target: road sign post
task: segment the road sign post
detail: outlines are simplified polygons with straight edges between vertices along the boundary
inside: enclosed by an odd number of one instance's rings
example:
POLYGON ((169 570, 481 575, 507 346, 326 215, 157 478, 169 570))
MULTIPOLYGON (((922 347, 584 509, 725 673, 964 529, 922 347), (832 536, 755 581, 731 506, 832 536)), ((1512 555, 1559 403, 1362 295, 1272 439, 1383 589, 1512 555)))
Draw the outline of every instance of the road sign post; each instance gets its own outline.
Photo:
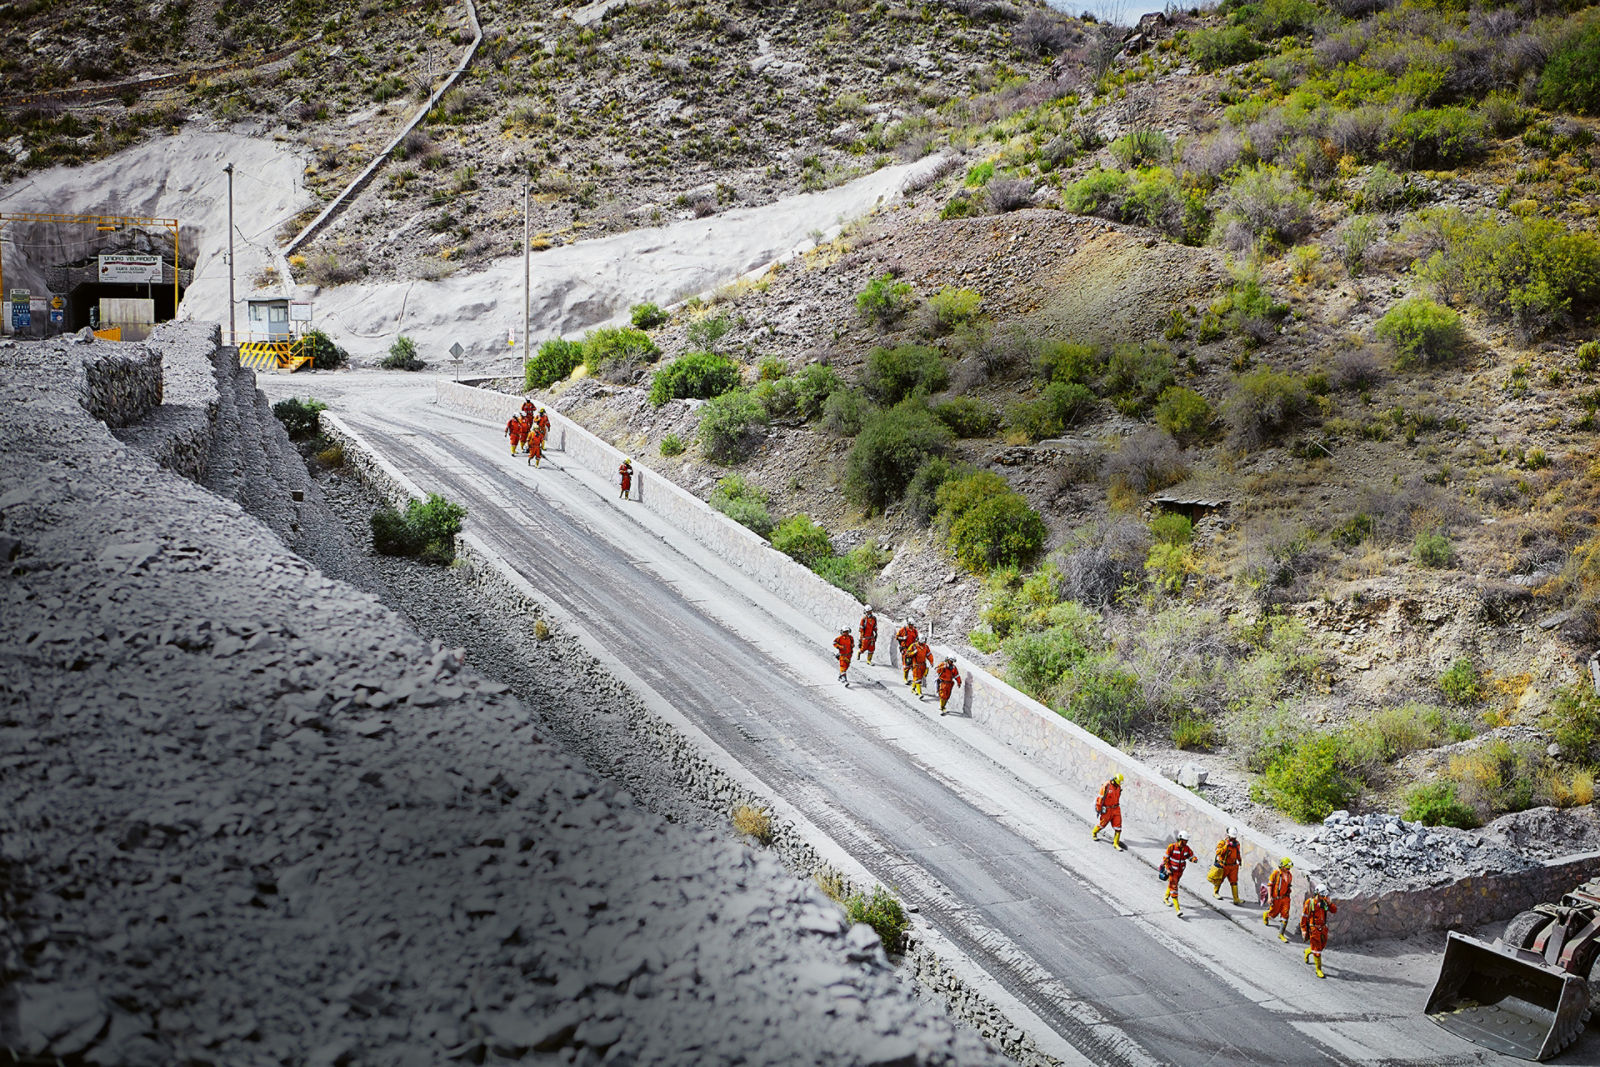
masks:
POLYGON ((460 382, 460 368, 465 350, 459 342, 454 342, 450 348, 449 351, 456 366, 456 381, 460 382))

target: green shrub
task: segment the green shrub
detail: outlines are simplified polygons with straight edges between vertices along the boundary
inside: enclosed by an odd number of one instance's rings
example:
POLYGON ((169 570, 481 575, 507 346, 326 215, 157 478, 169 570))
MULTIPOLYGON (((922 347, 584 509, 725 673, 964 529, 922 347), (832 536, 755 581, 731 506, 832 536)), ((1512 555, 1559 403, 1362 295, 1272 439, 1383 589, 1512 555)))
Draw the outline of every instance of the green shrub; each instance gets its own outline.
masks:
POLYGON ((336 343, 322 330, 311 330, 303 338, 303 354, 311 356, 312 360, 311 367, 316 370, 327 370, 336 369, 348 363, 348 352, 336 343))
POLYGON ((1455 784, 1450 782, 1434 782, 1415 785, 1405 794, 1402 818, 1429 826, 1448 826, 1463 829, 1473 829, 1481 823, 1474 810, 1457 799, 1455 784))
POLYGON ((1419 109, 1400 115, 1392 124, 1382 149, 1390 158, 1409 167, 1453 167, 1475 158, 1482 153, 1487 141, 1487 124, 1482 116, 1462 106, 1419 109))
POLYGON ((814 363, 804 367, 788 380, 794 382, 797 413, 806 420, 814 418, 823 412, 826 403, 832 395, 843 387, 843 382, 835 370, 826 364, 814 363))
POLYGON ((1187 38, 1189 51, 1197 65, 1203 70, 1210 71, 1250 61, 1258 57, 1262 50, 1251 30, 1245 25, 1230 25, 1214 29, 1201 29, 1189 31, 1187 38))
POLYGON ((1183 386, 1169 386, 1161 392, 1155 404, 1154 417, 1156 424, 1182 443, 1189 444, 1203 439, 1210 434, 1217 417, 1210 403, 1198 392, 1183 386))
POLYGON ((310 397, 303 401, 295 398, 289 398, 275 403, 272 408, 273 414, 284 427, 287 434, 291 440, 304 440, 316 437, 321 433, 319 412, 326 410, 327 405, 310 397))
POLYGON ((1228 425, 1231 439, 1237 444, 1247 448, 1259 447, 1299 416, 1308 399, 1304 380, 1299 376, 1266 367, 1239 376, 1222 408, 1223 421, 1228 425))
POLYGON ((966 218, 982 213, 967 197, 957 196, 948 201, 940 210, 939 219, 944 220, 966 218))
POLYGON ((1413 546, 1413 555, 1417 562, 1424 567, 1439 569, 1451 566, 1455 558, 1455 550, 1448 538, 1438 531, 1423 530, 1416 534, 1413 546))
POLYGON ((1341 742, 1334 736, 1324 734, 1302 738, 1271 760, 1263 774, 1257 791, 1280 810, 1299 822, 1320 821, 1334 810, 1348 807, 1358 792, 1359 783, 1351 779, 1340 764, 1341 742))
POLYGON ((988 183, 993 177, 995 173, 995 164, 991 161, 984 161, 972 166, 965 175, 964 184, 971 188, 978 188, 988 183))
POLYGON ((1191 544, 1193 537, 1193 522, 1187 516, 1173 512, 1163 512, 1153 517, 1149 524, 1150 533, 1155 543, 1168 545, 1181 546, 1191 544))
POLYGON ((1174 720, 1171 729, 1171 739, 1174 747, 1180 750, 1195 751, 1208 751, 1216 746, 1218 734, 1216 724, 1210 720, 1189 713, 1174 720))
POLYGON ((771 539, 774 548, 790 556, 809 568, 834 554, 826 530, 802 513, 787 518, 772 530, 771 539))
POLYGON ((1008 427, 1026 436, 1031 442, 1057 436, 1070 426, 1075 425, 1092 410, 1095 402, 1094 394, 1086 387, 1077 383, 1052 382, 1045 386, 1038 400, 1017 402, 1008 407, 1006 417, 1008 427))
POLYGON ((691 352, 655 371, 649 392, 649 402, 657 408, 672 399, 686 398, 707 399, 721 395, 739 386, 741 374, 739 365, 727 357, 709 352, 691 352))
POLYGON ((1503 740, 1496 739, 1451 757, 1447 774, 1462 802, 1472 808, 1477 816, 1524 810, 1533 804, 1536 786, 1543 768, 1543 747, 1530 744, 1513 745, 1503 740))
POLYGON ((1600 21, 1591 19, 1588 25, 1561 40, 1546 63, 1537 86, 1538 100, 1543 107, 1552 110, 1563 110, 1585 115, 1600 114, 1600 21))
POLYGON ((454 503, 437 494, 430 493, 426 501, 409 500, 403 513, 391 507, 385 507, 373 515, 370 521, 375 550, 384 555, 413 556, 429 562, 448 563, 455 559, 454 539, 461 529, 461 523, 467 512, 465 507, 454 503))
POLYGON ((852 923, 865 923, 877 933, 886 953, 899 953, 904 947, 906 933, 910 927, 910 922, 901 904, 881 886, 875 886, 870 896, 859 893, 854 894, 845 901, 846 915, 852 923))
POLYGON ((681 454, 686 450, 686 446, 678 434, 674 433, 667 433, 661 440, 659 447, 660 455, 667 457, 673 457, 681 454))
POLYGON ((743 458, 753 446, 760 431, 767 423, 767 415, 761 404, 748 390, 736 389, 709 400, 702 409, 697 431, 697 439, 704 454, 715 462, 729 464, 743 458))
POLYGON ((1600 365, 1600 341, 1590 340, 1579 345, 1576 351, 1576 368, 1583 373, 1593 373, 1600 365))
POLYGON ((984 574, 998 567, 1020 567, 1031 563, 1043 547, 1048 531, 1041 517, 997 475, 984 472, 947 482, 937 490, 939 523, 946 530, 947 545, 963 566, 974 573, 984 574))
POLYGON ((1330 538, 1336 543, 1346 547, 1354 547, 1374 534, 1376 527, 1373 517, 1365 513, 1356 513, 1330 530, 1330 538))
POLYGON ((1168 161, 1172 155, 1172 145, 1170 139, 1161 131, 1151 128, 1140 128, 1116 138, 1108 145, 1108 149, 1119 165, 1125 169, 1143 167, 1168 161))
POLYGON ((1584 318, 1600 301, 1600 237, 1553 220, 1515 218, 1503 224, 1490 214, 1470 216, 1458 210, 1448 209, 1420 215, 1420 223, 1437 234, 1442 247, 1417 268, 1419 274, 1448 302, 1464 300, 1500 319, 1508 319, 1523 338, 1536 337, 1574 318, 1584 318))
POLYGON ((863 376, 863 385, 868 395, 881 404, 892 405, 915 393, 930 393, 943 389, 948 382, 948 370, 939 349, 921 345, 905 344, 891 348, 875 347, 869 354, 863 376))
POLYGON ((735 324, 732 315, 726 312, 711 314, 704 314, 690 322, 686 330, 686 336, 691 344, 701 349, 712 350, 733 328, 735 324))
POLYGON ((1309 0, 1257 0, 1236 7, 1230 16, 1230 22, 1247 27, 1258 41, 1268 41, 1302 33, 1312 28, 1322 15, 1321 9, 1309 0))
POLYGON ((1459 355, 1466 341, 1465 329, 1456 313, 1424 297, 1412 297, 1394 306, 1380 319, 1375 328, 1378 335, 1393 344, 1398 355, 1398 365, 1403 367, 1418 363, 1427 366, 1451 361, 1459 355))
POLYGON ((1148 710, 1137 678, 1107 657, 1088 660, 1072 679, 1064 714, 1089 732, 1114 743, 1124 743, 1132 738, 1148 710))
POLYGON ((545 388, 568 377, 584 360, 584 348, 582 343, 555 338, 543 342, 533 357, 525 362, 525 388, 530 391, 545 388))
POLYGON ((1105 367, 1104 354, 1094 346, 1064 342, 1053 342, 1044 346, 1035 359, 1035 371, 1044 382, 1059 382, 1088 385, 1098 380, 1105 367))
POLYGON ((1253 252, 1263 242, 1292 246, 1311 230, 1311 194, 1300 187, 1290 172, 1267 163, 1241 169, 1223 194, 1213 231, 1213 238, 1227 248, 1240 252, 1253 252))
POLYGON ((1561 747, 1566 758, 1583 763, 1590 762, 1594 747, 1600 740, 1600 699, 1589 685, 1579 684, 1562 688, 1557 692, 1544 719, 1544 724, 1561 747))
POLYGON ((941 336, 951 332, 961 325, 974 321, 978 317, 983 297, 975 290, 946 286, 927 299, 925 306, 925 329, 931 336, 941 336))
POLYGON ((635 328, 642 330, 647 330, 666 323, 670 319, 670 315, 653 302, 646 302, 631 306, 630 312, 630 321, 635 328))
POLYGON ((840 388, 830 394, 824 404, 821 425, 825 431, 835 436, 848 437, 857 435, 873 411, 873 406, 862 393, 854 389, 840 388))
POLYGON ((738 474, 730 474, 720 479, 709 498, 708 503, 714 508, 765 538, 773 531, 774 522, 768 509, 768 493, 738 474))
POLYGON ((999 417, 992 406, 969 396, 959 396, 933 406, 934 414, 960 438, 988 437, 994 433, 999 424, 999 417))
POLYGON ((1445 740, 1448 723, 1440 709, 1417 703, 1407 703, 1378 709, 1340 733, 1344 750, 1341 760, 1346 767, 1371 772, 1375 772, 1410 753, 1433 747, 1445 740))
POLYGON ((1483 697, 1483 685, 1477 669, 1470 659, 1460 657, 1439 678, 1439 689, 1452 704, 1465 705, 1478 703, 1483 697))
POLYGON ((905 495, 908 514, 919 524, 926 525, 932 521, 938 510, 937 494, 940 487, 952 480, 971 473, 971 468, 952 463, 939 455, 928 459, 919 466, 908 484, 905 495))
POLYGON ((1137 416, 1146 413, 1162 392, 1174 382, 1175 360, 1170 350, 1159 344, 1145 345, 1123 344, 1115 346, 1106 362, 1100 390, 1122 414, 1137 416))
POLYGON ((1006 663, 1005 674, 1006 680, 1027 694, 1044 703, 1050 703, 1064 679, 1079 667, 1091 654, 1091 649, 1077 629, 1069 625, 1059 625, 1040 631, 1022 631, 1005 638, 1002 643, 1006 663))
POLYGON ((850 593, 858 599, 866 599, 869 583, 883 568, 887 562, 874 545, 866 543, 842 555, 828 555, 821 558, 812 566, 813 570, 826 581, 850 593))
POLYGON ((879 511, 901 498, 910 479, 926 459, 943 453, 952 438, 950 431, 920 400, 909 399, 891 408, 874 412, 861 428, 847 461, 846 492, 854 502, 872 512, 879 511))
POLYGON ((642 330, 631 327, 601 327, 587 333, 582 341, 583 362, 592 373, 599 373, 609 366, 631 366, 641 362, 652 362, 660 356, 660 349, 642 330))
POLYGON ((1122 171, 1095 169, 1066 187, 1062 193, 1062 204, 1065 209, 1078 214, 1099 215, 1110 218, 1119 217, 1121 206, 1126 198, 1132 177, 1122 171))
POLYGON ((388 350, 388 354, 381 364, 384 369, 415 371, 422 369, 426 364, 417 356, 417 347, 414 341, 406 335, 400 335, 388 350))
POLYGON ((861 316, 883 327, 891 326, 903 315, 912 289, 909 283, 898 281, 893 274, 887 273, 871 280, 863 291, 857 295, 856 302, 857 309, 861 316))

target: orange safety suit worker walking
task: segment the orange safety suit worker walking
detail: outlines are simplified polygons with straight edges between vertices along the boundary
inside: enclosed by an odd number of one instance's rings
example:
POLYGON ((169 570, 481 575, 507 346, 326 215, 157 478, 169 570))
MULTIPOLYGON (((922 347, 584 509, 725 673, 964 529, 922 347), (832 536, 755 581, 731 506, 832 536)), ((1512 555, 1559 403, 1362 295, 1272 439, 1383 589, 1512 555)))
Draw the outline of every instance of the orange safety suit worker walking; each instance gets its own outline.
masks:
POLYGON ((923 686, 932 663, 931 650, 927 644, 919 639, 907 651, 912 690, 917 695, 919 702, 923 699, 923 686))
POLYGON ((531 448, 531 440, 533 433, 533 425, 532 416, 525 411, 520 417, 524 447, 525 452, 531 448))
POLYGON ((953 692, 954 688, 963 684, 960 674, 953 657, 948 657, 937 667, 937 690, 940 702, 940 715, 947 715, 947 704, 953 692))
POLYGON ((536 426, 529 439, 528 448, 529 462, 536 467, 540 466, 545 443, 546 433, 536 426))
POLYGON ((1262 913, 1263 925, 1270 925, 1273 918, 1281 918, 1279 939, 1285 943, 1289 940, 1286 933, 1293 886, 1292 859, 1285 857, 1280 860, 1278 868, 1274 870, 1269 880, 1269 908, 1262 913))
POLYGON ((911 647, 919 641, 919 636, 917 628, 908 618, 895 633, 903 670, 903 680, 904 684, 910 684, 910 670, 909 657, 911 647))
POLYGON ((1097 841, 1099 832, 1109 825, 1114 829, 1112 844, 1118 850, 1126 850, 1120 839, 1122 828, 1122 817, 1120 807, 1120 798, 1124 776, 1120 773, 1115 775, 1102 786, 1095 803, 1095 812, 1098 818, 1098 823, 1091 835, 1091 840, 1097 841))
POLYGON ((878 625, 878 619, 869 605, 859 623, 860 640, 857 657, 864 655, 870 666, 874 655, 878 625))
POLYGON ((1337 907, 1327 896, 1328 888, 1325 884, 1319 883, 1314 886, 1313 894, 1305 899, 1300 925, 1301 936, 1309 943, 1304 953, 1304 961, 1315 963, 1315 972, 1318 978, 1325 978, 1322 966, 1322 954, 1327 942, 1328 915, 1337 911, 1337 907))
POLYGON ((520 409, 523 414, 528 415, 531 419, 535 411, 536 407, 531 400, 525 399, 520 409))
POLYGON ((519 417, 515 415, 507 421, 504 432, 510 440, 511 453, 515 455, 519 447, 520 421, 519 417))
POLYGON ((627 498, 630 492, 633 472, 630 459, 625 457, 619 468, 620 498, 627 498))
POLYGON ((847 672, 854 654, 854 641, 850 629, 846 627, 841 629, 839 636, 834 639, 833 645, 837 652, 839 669, 839 681, 847 683, 847 672))
POLYGON ((1238 876, 1241 863, 1241 846, 1238 840, 1238 828, 1230 826, 1226 831, 1225 837, 1217 843, 1214 864, 1207 877, 1213 886, 1213 897, 1220 899, 1220 889, 1223 881, 1227 881, 1231 886, 1234 903, 1241 904, 1238 888, 1238 876))
POLYGON ((544 408, 540 407, 538 410, 535 422, 542 436, 547 436, 551 425, 551 421, 544 408))
POLYGON ((1188 845, 1188 831, 1179 830, 1175 840, 1165 851, 1162 868, 1166 872, 1167 888, 1163 903, 1170 902, 1177 916, 1181 917, 1182 913, 1178 893, 1179 882, 1188 862, 1199 858, 1188 845))

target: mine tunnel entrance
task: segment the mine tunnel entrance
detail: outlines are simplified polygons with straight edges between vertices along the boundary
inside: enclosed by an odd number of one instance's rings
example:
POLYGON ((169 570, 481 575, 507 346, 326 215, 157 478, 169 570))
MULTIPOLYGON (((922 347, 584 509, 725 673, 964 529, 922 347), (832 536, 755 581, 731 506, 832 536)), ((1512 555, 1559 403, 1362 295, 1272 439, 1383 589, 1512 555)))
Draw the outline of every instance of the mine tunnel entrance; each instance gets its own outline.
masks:
MULTIPOLYGON (((164 284, 88 282, 75 286, 67 296, 65 314, 65 328, 69 331, 76 331, 91 324, 91 309, 98 309, 102 299, 121 300, 150 300, 152 304, 151 324, 169 321, 175 317, 173 288, 169 280, 164 284)), ((102 315, 94 325, 103 326, 108 323, 102 315)), ((180 304, 183 290, 180 285, 178 297, 180 304)))

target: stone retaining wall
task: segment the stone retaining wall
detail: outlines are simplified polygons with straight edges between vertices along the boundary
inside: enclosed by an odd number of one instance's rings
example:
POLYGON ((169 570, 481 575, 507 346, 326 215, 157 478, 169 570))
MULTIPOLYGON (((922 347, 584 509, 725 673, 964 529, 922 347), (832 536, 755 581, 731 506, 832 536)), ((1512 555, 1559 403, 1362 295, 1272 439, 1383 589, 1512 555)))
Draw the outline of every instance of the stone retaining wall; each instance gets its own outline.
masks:
POLYGON ((112 428, 123 427, 139 420, 163 402, 164 381, 162 352, 140 344, 119 344, 97 342, 78 351, 83 354, 76 371, 74 386, 79 404, 92 416, 112 428))
POLYGON ((1358 896, 1340 903, 1340 919, 1348 910, 1363 938, 1406 937, 1418 931, 1448 928, 1464 930, 1509 917, 1544 901, 1555 902, 1581 882, 1600 876, 1600 851, 1558 858, 1530 870, 1511 873, 1470 876, 1443 886, 1407 891, 1393 891, 1373 897, 1358 896))
MULTIPOLYGON (((844 895, 869 891, 875 883, 863 868, 834 851, 820 831, 782 799, 766 795, 754 779, 741 776, 708 755, 708 740, 690 735, 694 728, 665 708, 653 708, 640 692, 617 676, 630 673, 577 623, 542 595, 473 533, 462 533, 456 540, 456 557, 470 583, 483 589, 495 603, 516 605, 522 615, 545 619, 551 630, 551 640, 570 643, 580 655, 594 659, 606 672, 614 695, 620 695, 628 710, 630 731, 653 746, 686 794, 705 808, 725 816, 744 805, 769 814, 772 838, 766 845, 794 874, 834 882, 844 895)), ((1051 1067, 1061 1062, 1039 1048, 1033 1037, 999 1006, 974 987, 970 974, 975 968, 952 959, 937 935, 914 919, 901 962, 919 982, 945 1000, 952 1012, 1017 1062, 1028 1067, 1051 1067)), ((408 500, 425 498, 424 492, 334 415, 322 413, 323 435, 343 446, 346 467, 400 509, 408 500)))

